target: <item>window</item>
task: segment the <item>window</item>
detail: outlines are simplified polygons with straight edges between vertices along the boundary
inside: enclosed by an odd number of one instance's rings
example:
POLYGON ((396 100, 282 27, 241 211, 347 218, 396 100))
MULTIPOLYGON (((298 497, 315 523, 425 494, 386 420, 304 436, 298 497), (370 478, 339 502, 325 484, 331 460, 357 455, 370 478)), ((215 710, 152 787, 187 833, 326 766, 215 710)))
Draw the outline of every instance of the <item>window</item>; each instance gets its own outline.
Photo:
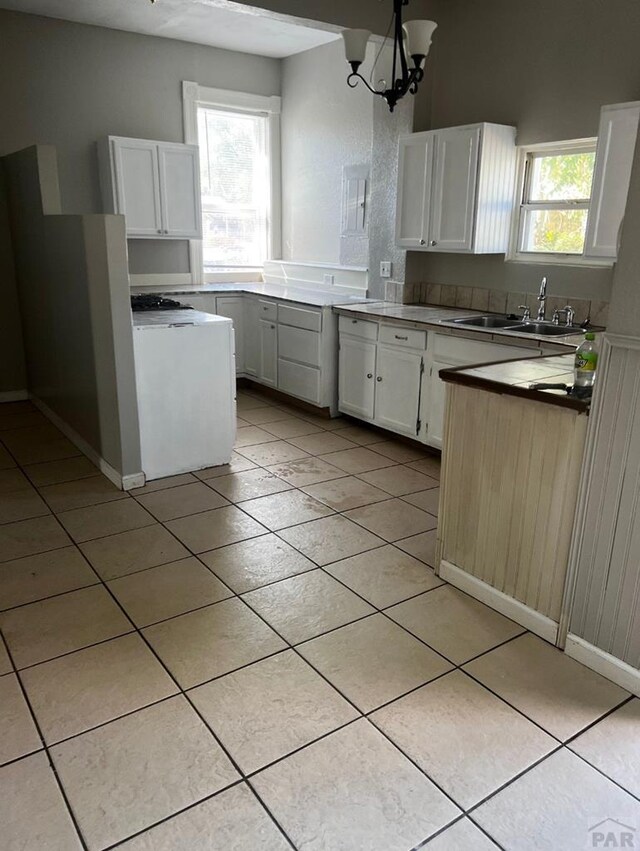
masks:
POLYGON ((203 240, 190 240, 191 279, 193 283, 229 279, 229 271, 233 269, 233 280, 255 280, 256 269, 261 269, 265 260, 278 258, 280 254, 280 163, 279 132, 280 98, 203 87, 193 82, 183 81, 183 102, 185 141, 199 146, 203 221, 203 240))
POLYGON ((595 140, 579 140, 581 141, 538 146, 521 150, 520 171, 520 183, 521 191, 514 229, 511 258, 530 262, 538 260, 557 262, 584 262, 583 255, 595 160, 595 140))
POLYGON ((267 116, 235 113, 198 106, 198 137, 200 156, 203 223, 203 269, 251 267, 260 267, 268 257, 269 173, 266 149, 267 116))

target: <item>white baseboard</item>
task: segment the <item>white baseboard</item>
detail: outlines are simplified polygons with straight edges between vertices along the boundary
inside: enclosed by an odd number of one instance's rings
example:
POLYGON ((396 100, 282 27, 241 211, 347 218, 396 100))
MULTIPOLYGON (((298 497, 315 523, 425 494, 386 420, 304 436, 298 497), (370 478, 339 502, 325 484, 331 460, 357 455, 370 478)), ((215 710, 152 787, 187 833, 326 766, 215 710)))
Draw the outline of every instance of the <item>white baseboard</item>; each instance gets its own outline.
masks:
POLYGON ((440 564, 439 576, 446 581, 536 634, 550 643, 556 643, 558 629, 558 624, 549 618, 469 574, 450 562, 442 560, 440 564))
POLYGON ((612 681, 623 688, 640 697, 640 671, 621 660, 593 645, 576 635, 568 633, 565 649, 567 655, 612 681))
POLYGON ((31 395, 31 401, 80 451, 118 488, 125 491, 145 485, 145 476, 143 472, 128 475, 124 477, 99 455, 92 446, 43 402, 38 397, 31 395))
POLYGON ((27 390, 19 390, 15 391, 6 391, 0 392, 0 403, 8 402, 21 401, 25 401, 29 399, 29 394, 27 390))

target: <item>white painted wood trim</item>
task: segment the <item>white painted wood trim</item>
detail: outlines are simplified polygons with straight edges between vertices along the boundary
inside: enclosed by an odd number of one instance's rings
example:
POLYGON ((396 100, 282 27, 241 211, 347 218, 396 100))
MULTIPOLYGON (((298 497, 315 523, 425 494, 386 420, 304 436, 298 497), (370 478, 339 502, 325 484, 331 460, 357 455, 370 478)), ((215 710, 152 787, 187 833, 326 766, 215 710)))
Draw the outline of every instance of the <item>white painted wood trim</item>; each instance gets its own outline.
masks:
MULTIPOLYGON (((197 110, 199 105, 226 109, 233 111, 266 114, 268 118, 267 147, 270 176, 270 207, 271 216, 268 229, 268 241, 269 259, 280 258, 282 251, 281 149, 280 117, 281 111, 281 98, 277 96, 264 96, 247 93, 201 86, 194 81, 182 81, 183 103, 183 129, 185 142, 198 145, 197 110)), ((189 283, 202 284, 205 279, 203 264, 202 240, 189 240, 190 276, 189 283)))
POLYGON ((31 401, 89 460, 118 488, 125 491, 144 486, 146 480, 143 472, 123 476, 117 471, 103 458, 71 427, 42 401, 37 396, 31 395, 31 401))
POLYGON ((565 651, 567 655, 610 680, 623 688, 640 697, 640 671, 624 662, 589 643, 580 637, 570 633, 567 637, 565 651))
POLYGON ((29 394, 27 390, 16 390, 14 391, 8 391, 0 392, 0 403, 20 401, 24 401, 29 399, 29 394))
POLYGON ((440 563, 438 575, 455 587, 465 592, 549 642, 555 644, 558 630, 558 624, 549 618, 462 570, 455 565, 443 559, 440 563))

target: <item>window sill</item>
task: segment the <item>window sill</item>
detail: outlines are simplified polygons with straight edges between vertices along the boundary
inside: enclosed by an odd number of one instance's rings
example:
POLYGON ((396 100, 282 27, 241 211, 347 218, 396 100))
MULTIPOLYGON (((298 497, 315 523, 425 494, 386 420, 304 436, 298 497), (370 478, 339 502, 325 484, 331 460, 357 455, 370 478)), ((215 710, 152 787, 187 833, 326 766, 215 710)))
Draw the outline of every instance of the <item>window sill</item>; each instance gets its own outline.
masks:
POLYGON ((529 254, 521 253, 505 257, 505 262, 510 263, 568 266, 579 268, 612 268, 615 262, 615 258, 596 258, 580 256, 548 253, 550 254, 529 254))

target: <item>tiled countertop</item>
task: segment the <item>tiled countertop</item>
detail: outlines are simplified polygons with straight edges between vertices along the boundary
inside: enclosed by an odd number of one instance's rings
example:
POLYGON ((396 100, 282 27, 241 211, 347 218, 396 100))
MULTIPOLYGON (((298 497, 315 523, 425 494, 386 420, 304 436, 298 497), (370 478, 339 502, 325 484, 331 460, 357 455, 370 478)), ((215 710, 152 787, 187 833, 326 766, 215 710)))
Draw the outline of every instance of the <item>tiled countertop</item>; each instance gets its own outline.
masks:
POLYGON ((150 292, 156 292, 164 296, 211 295, 239 294, 246 293, 259 295, 297 303, 323 307, 344 304, 353 305, 372 302, 364 296, 318 290, 302 287, 283 287, 279 285, 260 282, 239 282, 235 283, 205 284, 197 287, 190 285, 179 287, 133 287, 131 293, 150 292))
POLYGON ((573 367, 574 363, 573 354, 531 358, 473 367, 452 368, 441 370, 439 374, 444 381, 471 386, 497 393, 517 396, 559 406, 572 408, 580 412, 588 412, 589 400, 579 399, 568 395, 562 390, 531 389, 530 385, 541 382, 547 383, 573 385, 574 379, 573 367))
POLYGON ((483 313, 469 309, 424 305, 403 305, 377 301, 370 303, 350 305, 340 305, 335 307, 336 312, 348 315, 363 315, 400 323, 409 323, 414 327, 427 327, 432 330, 437 329, 439 333, 452 334, 469 338, 491 340, 503 343, 515 342, 519 345, 529 343, 532 348, 559 346, 574 349, 583 341, 583 334, 575 334, 563 337, 528 334, 496 328, 486 329, 470 327, 462 327, 451 320, 461 317, 483 313))

